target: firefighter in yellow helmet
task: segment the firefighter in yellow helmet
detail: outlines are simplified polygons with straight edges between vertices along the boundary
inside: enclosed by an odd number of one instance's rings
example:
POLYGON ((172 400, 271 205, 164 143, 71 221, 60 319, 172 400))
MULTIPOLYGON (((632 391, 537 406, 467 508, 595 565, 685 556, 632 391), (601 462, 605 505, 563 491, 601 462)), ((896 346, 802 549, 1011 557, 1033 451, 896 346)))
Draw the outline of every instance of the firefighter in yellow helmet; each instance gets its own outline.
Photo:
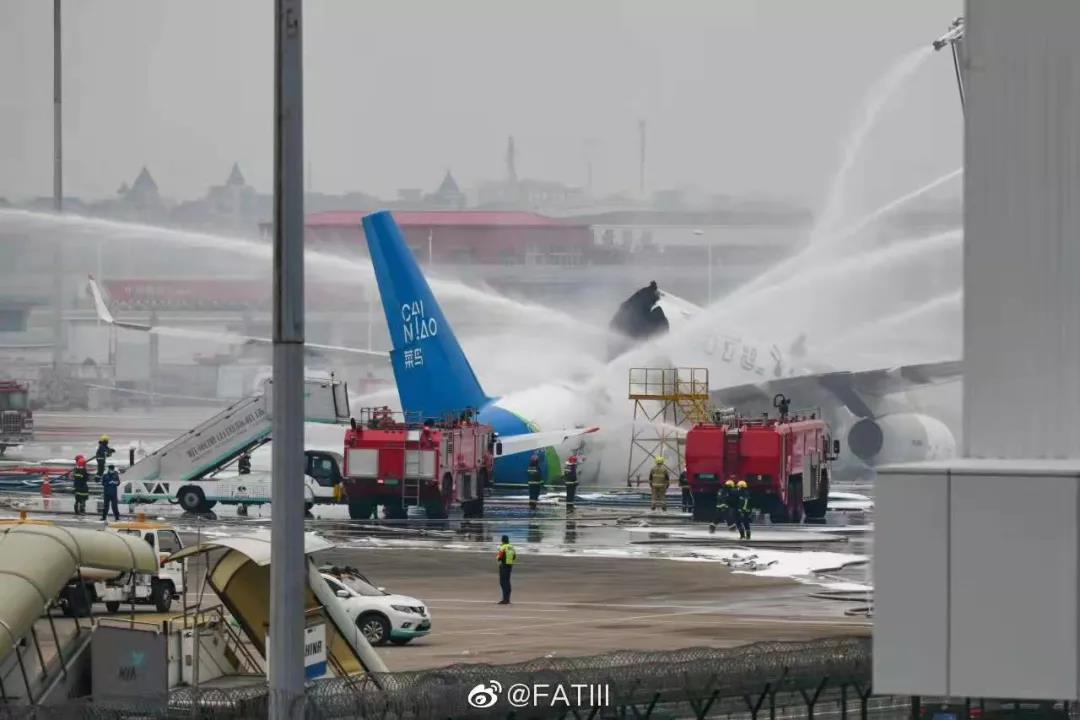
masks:
POLYGON ((711 533, 715 532, 716 526, 725 522, 729 530, 735 529, 736 525, 734 514, 737 490, 734 478, 729 478, 720 490, 718 494, 718 502, 716 514, 714 521, 710 522, 709 531, 711 533))
POLYGON ((109 442, 110 439, 108 435, 102 435, 99 440, 98 446, 94 456, 96 461, 98 482, 101 482, 101 478, 105 472, 105 466, 108 458, 115 453, 114 449, 110 447, 109 442))
POLYGON ((751 499, 750 493, 746 480, 739 480, 736 484, 735 501, 734 510, 735 522, 740 534, 740 538, 749 540, 751 536, 750 519, 752 514, 751 499))
POLYGON ((651 491, 651 509, 655 511, 658 507, 664 512, 666 512, 666 495, 670 482, 670 475, 665 463, 667 462, 661 454, 655 457, 655 464, 649 475, 649 480, 651 491))

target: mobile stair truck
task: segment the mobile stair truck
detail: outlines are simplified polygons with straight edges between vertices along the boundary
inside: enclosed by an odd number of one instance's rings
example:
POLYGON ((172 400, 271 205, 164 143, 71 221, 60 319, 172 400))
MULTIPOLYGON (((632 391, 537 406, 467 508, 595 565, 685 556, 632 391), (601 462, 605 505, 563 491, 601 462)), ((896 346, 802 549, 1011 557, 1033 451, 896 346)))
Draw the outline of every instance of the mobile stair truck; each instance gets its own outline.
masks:
MULTIPOLYGON (((247 506, 267 504, 271 501, 271 477, 269 473, 224 476, 217 480, 212 476, 242 456, 269 441, 272 425, 272 380, 266 380, 262 392, 242 399, 132 465, 121 474, 120 501, 129 504, 167 501, 179 503, 186 512, 207 513, 218 503, 239 505, 240 514, 246 514, 247 506)), ((306 423, 346 424, 350 420, 347 384, 333 379, 306 379, 304 390, 304 413, 306 423)), ((313 504, 341 502, 342 459, 339 453, 307 450, 303 481, 305 485, 305 507, 310 508, 313 504)))

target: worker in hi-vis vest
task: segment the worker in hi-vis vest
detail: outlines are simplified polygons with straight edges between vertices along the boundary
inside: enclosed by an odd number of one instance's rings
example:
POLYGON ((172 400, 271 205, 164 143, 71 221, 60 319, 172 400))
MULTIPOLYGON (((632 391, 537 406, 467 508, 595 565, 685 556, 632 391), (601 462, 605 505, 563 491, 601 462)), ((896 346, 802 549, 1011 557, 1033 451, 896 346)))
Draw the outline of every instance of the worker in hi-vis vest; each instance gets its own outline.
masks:
POLYGON ((499 570, 499 580, 502 593, 502 600, 497 604, 510 604, 511 588, 511 575, 516 559, 516 550, 510 542, 508 535, 503 535, 501 539, 501 544, 498 549, 497 558, 499 570))

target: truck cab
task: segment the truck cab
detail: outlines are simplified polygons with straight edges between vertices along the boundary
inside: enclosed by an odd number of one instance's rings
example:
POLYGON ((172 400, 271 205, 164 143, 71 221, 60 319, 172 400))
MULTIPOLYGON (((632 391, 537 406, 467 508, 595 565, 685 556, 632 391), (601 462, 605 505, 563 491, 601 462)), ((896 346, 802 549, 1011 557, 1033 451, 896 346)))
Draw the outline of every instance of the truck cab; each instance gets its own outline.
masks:
POLYGON ((183 561, 169 561, 170 557, 184 547, 179 535, 172 526, 141 520, 111 523, 106 530, 114 533, 137 536, 149 544, 156 552, 159 562, 157 571, 153 573, 121 573, 86 567, 81 567, 79 572, 60 593, 60 603, 65 614, 71 616, 89 616, 93 602, 103 602, 108 612, 117 613, 123 605, 153 605, 158 612, 169 612, 175 599, 182 598, 185 591, 185 565, 183 561))
POLYGON ((175 529, 164 524, 139 520, 109 524, 109 532, 139 536, 153 548, 159 558, 159 568, 155 574, 136 574, 133 579, 127 572, 113 578, 96 582, 94 588, 96 597, 105 604, 110 613, 117 612, 122 604, 151 604, 159 612, 169 612, 173 599, 182 597, 185 586, 185 569, 183 561, 169 562, 169 557, 183 548, 183 543, 175 529))
POLYGON ((29 406, 29 388, 14 381, 0 381, 0 456, 4 453, 8 447, 21 445, 34 439, 33 416, 29 406))
POLYGON ((306 450, 305 455, 305 475, 313 479, 319 487, 332 489, 343 482, 344 459, 340 453, 318 450, 306 450))

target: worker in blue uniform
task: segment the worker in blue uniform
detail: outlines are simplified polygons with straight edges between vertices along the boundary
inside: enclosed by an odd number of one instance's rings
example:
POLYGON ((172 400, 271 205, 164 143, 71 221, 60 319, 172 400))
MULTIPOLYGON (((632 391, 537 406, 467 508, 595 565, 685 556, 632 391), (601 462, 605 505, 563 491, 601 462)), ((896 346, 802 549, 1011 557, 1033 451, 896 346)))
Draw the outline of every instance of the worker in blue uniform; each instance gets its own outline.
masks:
POLYGON ((111 507, 114 516, 114 520, 118 521, 120 520, 118 503, 120 480, 119 474, 116 470, 115 465, 110 463, 108 466, 108 471, 101 478, 104 502, 102 510, 102 521, 106 520, 108 513, 111 507))

